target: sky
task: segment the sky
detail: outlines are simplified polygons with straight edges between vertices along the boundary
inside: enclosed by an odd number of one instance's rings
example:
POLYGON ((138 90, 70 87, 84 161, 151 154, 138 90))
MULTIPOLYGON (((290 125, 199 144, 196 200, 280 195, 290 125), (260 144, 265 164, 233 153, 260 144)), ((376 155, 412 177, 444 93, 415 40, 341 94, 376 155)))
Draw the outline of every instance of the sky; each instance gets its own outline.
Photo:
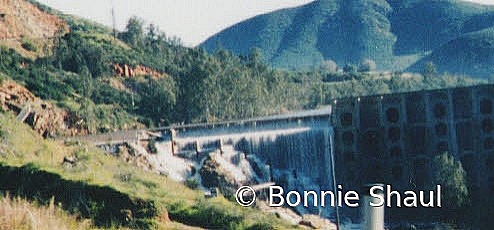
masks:
MULTIPOLYGON (((112 2, 115 8, 116 25, 118 30, 124 30, 127 20, 133 15, 141 17, 147 24, 154 23, 169 36, 179 36, 186 46, 195 46, 221 30, 241 21, 259 14, 266 13, 278 9, 306 4, 313 0, 86 0, 82 1, 78 0, 37 0, 40 2, 69 14, 73 14, 87 18, 109 26, 113 25, 111 16, 112 2)), ((467 1, 494 5, 494 0, 469 0, 467 1)))

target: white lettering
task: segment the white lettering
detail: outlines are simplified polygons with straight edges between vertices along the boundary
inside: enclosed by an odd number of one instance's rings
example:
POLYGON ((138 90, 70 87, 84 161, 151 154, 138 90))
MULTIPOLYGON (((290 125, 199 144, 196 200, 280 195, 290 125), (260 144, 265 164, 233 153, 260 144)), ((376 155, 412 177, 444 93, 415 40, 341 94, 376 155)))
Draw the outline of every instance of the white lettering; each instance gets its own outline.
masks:
POLYGON ((283 188, 280 186, 270 186, 269 189, 269 206, 274 207, 279 207, 283 206, 284 202, 283 194, 284 192, 283 188), (274 203, 273 202, 273 197, 278 197, 280 200, 280 202, 276 204, 274 203), (276 189, 280 192, 276 194, 275 194, 273 190, 276 189))
POLYGON ((294 207, 298 206, 300 204, 301 200, 300 194, 296 191, 291 191, 287 193, 286 198, 286 202, 289 206, 294 207), (294 203, 293 204, 290 198, 292 195, 295 195, 296 198, 296 202, 294 203))
POLYGON ((344 200, 346 205, 350 207, 357 207, 359 206, 358 202, 353 204, 348 201, 353 200, 359 201, 359 196, 357 192, 353 191, 348 191, 345 195, 344 200), (353 196, 350 196, 351 195, 353 196))
POLYGON ((375 197, 373 198, 377 198, 381 201, 380 202, 376 204, 372 202, 370 202, 370 206, 375 207, 379 207, 383 205, 384 203, 384 197, 381 195, 374 193, 375 190, 379 190, 384 191, 384 188, 380 186, 372 186, 370 189, 370 196, 375 197))

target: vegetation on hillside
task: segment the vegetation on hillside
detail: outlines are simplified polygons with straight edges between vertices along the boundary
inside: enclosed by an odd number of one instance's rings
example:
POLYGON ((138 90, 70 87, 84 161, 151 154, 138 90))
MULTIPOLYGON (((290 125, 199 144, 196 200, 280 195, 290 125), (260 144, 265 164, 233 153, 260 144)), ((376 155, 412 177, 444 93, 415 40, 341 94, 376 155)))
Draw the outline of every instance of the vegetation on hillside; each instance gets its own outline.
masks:
POLYGON ((310 109, 330 103, 334 99, 343 97, 470 85, 480 82, 467 79, 437 74, 428 78, 417 77, 406 78, 399 73, 383 74, 370 73, 375 67, 373 60, 366 60, 360 66, 350 65, 339 67, 333 62, 329 62, 309 72, 296 72, 274 69, 265 64, 260 50, 253 48, 248 56, 238 56, 222 48, 210 56, 201 48, 184 48, 178 39, 169 38, 152 24, 145 26, 141 19, 134 17, 129 20, 126 31, 119 33, 117 39, 103 29, 92 30, 93 25, 78 24, 77 29, 56 39, 52 55, 32 61, 5 47, 0 49, 1 62, 0 71, 23 84, 36 95, 46 100, 52 100, 70 112, 92 133, 139 127, 143 124, 149 127, 181 123, 204 122, 252 117, 286 112, 292 110, 310 109), (144 66, 161 72, 160 76, 115 76, 113 67, 117 65, 144 66))
POLYGON ((480 76, 486 79, 492 80, 494 76, 494 67, 493 63, 494 57, 494 27, 465 34, 457 38, 447 42, 419 61, 410 67, 409 70, 414 71, 422 69, 426 63, 434 63, 437 67, 437 72, 448 72, 456 74, 461 74, 475 76, 480 76))
MULTIPOLYGON (((333 61, 342 66, 346 64, 357 64, 367 59, 374 60, 379 70, 404 70, 432 51, 441 52, 443 44, 469 33, 493 27, 494 8, 488 6, 461 1, 449 0, 416 1, 394 0, 349 0, 345 1, 329 0, 318 0, 296 8, 285 9, 254 17, 234 25, 209 38, 201 46, 211 52, 223 47, 237 54, 247 55, 251 48, 256 47, 261 49, 266 62, 274 66, 289 69, 309 69, 326 61, 333 61)), ((448 62, 454 62, 459 55, 444 55, 431 61, 438 65, 439 71, 485 78, 490 76, 480 70, 475 62, 465 63, 460 71, 448 62)), ((477 47, 451 46, 458 54, 484 51, 481 42, 477 47)), ((492 59, 486 58, 482 60, 483 66, 492 66, 492 59)), ((492 37, 486 36, 484 40, 493 41, 492 37)), ((412 71, 421 71, 413 67, 412 71)))
POLYGON ((12 115, 1 113, 0 118, 0 193, 8 192, 15 197, 19 196, 43 205, 58 204, 66 211, 83 218, 88 218, 98 227, 118 227, 166 229, 171 226, 179 226, 176 222, 205 228, 224 229, 245 229, 262 222, 268 226, 286 229, 294 226, 286 225, 272 214, 261 214, 257 209, 245 209, 222 197, 205 200, 202 192, 190 189, 165 177, 143 171, 96 148, 76 143, 67 143, 65 146, 56 141, 44 140, 32 131, 28 125, 17 122, 12 115), (65 158, 77 159, 75 163, 63 163, 65 158))

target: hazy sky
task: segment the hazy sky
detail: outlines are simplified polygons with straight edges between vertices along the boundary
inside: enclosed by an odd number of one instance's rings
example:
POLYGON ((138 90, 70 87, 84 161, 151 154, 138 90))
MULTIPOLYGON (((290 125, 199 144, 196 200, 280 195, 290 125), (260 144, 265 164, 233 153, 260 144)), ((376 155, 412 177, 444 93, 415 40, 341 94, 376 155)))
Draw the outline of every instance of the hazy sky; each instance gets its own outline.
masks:
MULTIPOLYGON (((174 35, 180 37, 186 46, 193 46, 198 44, 210 36, 231 25, 258 14, 269 12, 277 9, 305 4, 313 0, 83 0, 37 0, 61 11, 91 19, 106 25, 112 25, 111 11, 112 1, 114 1, 117 29, 122 30, 130 16, 135 15, 144 19, 148 23, 153 23, 157 25, 169 36, 174 35)), ((488 4, 494 4, 494 0, 468 0, 470 1, 488 4)))

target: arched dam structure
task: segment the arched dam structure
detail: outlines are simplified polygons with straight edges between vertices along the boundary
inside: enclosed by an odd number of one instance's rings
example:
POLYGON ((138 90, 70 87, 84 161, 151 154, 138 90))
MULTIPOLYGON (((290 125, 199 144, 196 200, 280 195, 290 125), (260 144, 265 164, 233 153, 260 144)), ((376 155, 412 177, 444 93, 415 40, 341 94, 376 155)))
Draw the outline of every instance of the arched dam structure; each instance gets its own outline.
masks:
MULTIPOLYGON (((306 190, 328 189, 335 191, 332 187, 330 153, 334 150, 336 183, 342 185, 344 190, 358 190, 363 184, 377 182, 391 184, 395 190, 425 190, 431 179, 432 168, 431 159, 438 154, 449 152, 459 159, 467 175, 469 191, 474 201, 480 204, 493 201, 492 197, 480 195, 494 193, 494 84, 467 87, 430 90, 337 99, 331 104, 331 111, 310 111, 306 113, 271 117, 266 120, 261 119, 248 121, 239 126, 224 124, 210 124, 201 128, 178 130, 177 136, 182 142, 181 147, 198 139, 200 147, 214 146, 215 140, 221 139, 224 145, 233 145, 237 150, 256 155, 273 169, 280 169, 291 174, 272 179, 277 182, 285 180, 305 181, 303 184, 287 183, 287 189, 306 190)), ((354 217, 359 216, 358 209, 343 207, 343 212, 354 217)), ((327 210, 329 214, 335 210, 327 210)))
POLYGON ((335 101, 333 107, 332 123, 335 128, 335 147, 338 172, 345 183, 353 182, 358 185, 366 181, 391 181, 398 186, 407 187, 411 182, 419 187, 423 187, 430 173, 430 158, 446 151, 455 155, 462 163, 475 190, 485 190, 494 191, 494 106, 494 87, 489 85, 470 87, 445 89, 353 98, 340 99, 335 101), (360 171, 362 175, 355 175, 355 171, 360 171), (366 159, 361 162, 356 159, 366 159), (355 167, 362 170, 353 170, 355 167))
POLYGON ((438 154, 449 152, 460 160, 467 176, 469 190, 473 203, 477 203, 482 214, 489 214, 488 210, 481 206, 493 201, 492 196, 485 196, 494 193, 494 85, 480 85, 468 87, 443 89, 382 95, 338 99, 333 102, 333 110, 331 122, 335 131, 336 175, 339 182, 350 188, 357 188, 367 182, 382 182, 393 185, 393 190, 420 190, 426 188, 431 179, 431 159, 438 154))

